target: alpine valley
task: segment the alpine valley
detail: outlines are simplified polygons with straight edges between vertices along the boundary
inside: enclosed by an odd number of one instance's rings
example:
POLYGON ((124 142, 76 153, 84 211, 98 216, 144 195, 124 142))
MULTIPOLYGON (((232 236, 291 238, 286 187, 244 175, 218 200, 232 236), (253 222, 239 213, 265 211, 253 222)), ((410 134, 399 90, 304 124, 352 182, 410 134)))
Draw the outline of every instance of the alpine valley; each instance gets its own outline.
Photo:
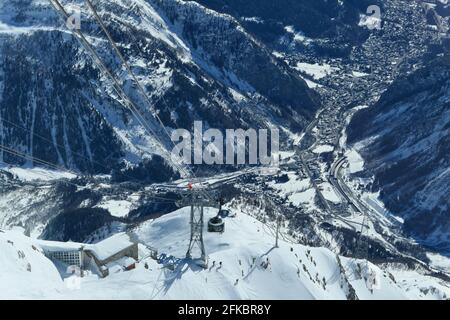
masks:
MULTIPOLYGON (((0 0, 0 298, 5 299, 418 299, 447 300, 450 294, 450 3, 441 0, 0 0), (280 147, 278 168, 255 165, 182 165, 171 157, 172 135, 178 128, 192 132, 196 121, 201 121, 204 130, 216 129, 225 135, 227 129, 279 130, 280 147), (201 222, 194 219, 196 210, 201 212, 201 222)), ((211 317, 215 310, 185 307, 183 313, 198 312, 211 317)))

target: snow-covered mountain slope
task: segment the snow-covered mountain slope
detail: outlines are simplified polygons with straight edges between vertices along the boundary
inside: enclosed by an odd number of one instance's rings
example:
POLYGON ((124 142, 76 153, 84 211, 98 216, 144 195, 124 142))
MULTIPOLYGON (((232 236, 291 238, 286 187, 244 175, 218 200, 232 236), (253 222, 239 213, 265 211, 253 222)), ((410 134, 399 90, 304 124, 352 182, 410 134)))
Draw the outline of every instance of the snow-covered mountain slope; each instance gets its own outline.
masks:
POLYGON ((147 190, 145 184, 112 182, 110 177, 97 176, 90 178, 74 178, 67 173, 41 169, 5 168, 0 171, 0 228, 22 227, 30 237, 63 241, 72 240, 82 242, 91 242, 123 229, 128 224, 134 224, 139 221, 170 212, 177 208, 174 202, 169 200, 175 196, 169 193, 161 193, 160 197, 165 197, 165 201, 155 199, 153 192, 147 190))
POLYGON ((411 234, 430 245, 445 251, 450 248, 450 159, 448 155, 450 150, 450 58, 446 56, 430 63, 427 67, 419 70, 405 79, 396 81, 373 107, 363 110, 355 116, 348 130, 350 142, 355 143, 365 162, 365 176, 373 174, 375 178, 372 188, 374 192, 380 191, 380 198, 390 212, 403 218, 405 222, 405 229, 411 234))
POLYGON ((262 41, 277 50, 290 48, 296 50, 304 50, 307 43, 313 44, 312 50, 319 54, 327 54, 331 56, 345 56, 349 54, 351 46, 359 44, 366 40, 369 34, 367 29, 359 27, 360 15, 366 13, 366 9, 371 5, 378 5, 382 8, 382 1, 366 0, 349 1, 327 0, 284 0, 280 1, 266 0, 249 0, 245 1, 235 0, 184 0, 197 2, 219 12, 223 12, 234 16, 250 32, 262 41))
POLYGON ((45 257, 41 248, 35 244, 35 240, 22 235, 20 230, 14 230, 10 231, 0 231, 0 245, 1 249, 0 260, 1 267, 0 278, 0 294, 3 299, 11 298, 20 299, 42 299, 43 297, 56 298, 61 297, 57 292, 62 292, 65 288, 62 279, 53 263, 45 257))
MULTIPOLYGON (((230 16, 220 14, 193 3, 174 0, 166 1, 132 1, 128 0, 96 1, 95 6, 123 55, 130 65, 150 99, 151 105, 139 94, 136 85, 124 69, 84 1, 62 1, 69 13, 78 5, 81 9, 82 31, 110 70, 117 75, 125 91, 136 104, 144 119, 164 143, 169 147, 169 139, 155 117, 156 112, 167 127, 190 129, 194 120, 204 120, 204 127, 227 128, 281 126, 288 130, 299 131, 312 117, 318 106, 316 95, 296 73, 283 62, 276 59, 267 49, 244 30, 239 23, 230 16)), ((123 159, 133 163, 139 162, 142 158, 161 151, 154 138, 146 133, 130 112, 123 107, 109 80, 99 70, 87 52, 67 29, 50 2, 41 0, 3 1, 0 5, 0 117, 1 144, 18 151, 57 164, 84 172, 108 173, 123 159)), ((10 163, 23 164, 23 159, 2 152, 0 160, 10 163)))
MULTIPOLYGON (((384 270, 364 261, 339 257, 326 249, 308 247, 280 240, 279 248, 274 248, 274 236, 268 226, 238 211, 231 211, 237 216, 225 219, 226 227, 224 234, 205 233, 205 244, 209 259, 209 269, 202 269, 191 262, 183 259, 189 241, 189 208, 184 208, 140 226, 133 231, 133 236, 140 241, 140 256, 146 256, 143 244, 158 248, 160 256, 159 263, 147 257, 136 265, 136 269, 126 272, 118 268, 103 280, 91 272, 81 279, 80 289, 66 286, 69 277, 61 266, 57 269, 42 253, 42 246, 47 246, 45 241, 33 240, 21 234, 18 230, 0 231, 0 275, 1 283, 8 283, 0 292, 0 297, 15 298, 105 299, 272 299, 345 299, 349 298, 370 299, 413 299, 418 298, 441 299, 450 294, 448 285, 438 279, 414 272, 404 272, 397 268, 400 281, 393 275, 394 270, 384 270), (166 267, 171 263, 175 266, 173 271, 166 267)), ((207 209, 205 214, 208 219, 216 214, 216 210, 207 209)))

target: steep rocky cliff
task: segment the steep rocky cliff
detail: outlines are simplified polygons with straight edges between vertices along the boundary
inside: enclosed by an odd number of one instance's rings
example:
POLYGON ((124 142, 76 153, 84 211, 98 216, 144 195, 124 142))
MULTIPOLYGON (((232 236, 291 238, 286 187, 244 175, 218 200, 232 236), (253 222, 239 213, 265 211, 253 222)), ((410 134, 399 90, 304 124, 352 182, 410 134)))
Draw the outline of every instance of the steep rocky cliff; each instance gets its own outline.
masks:
MULTIPOLYGON (((81 27, 89 42, 112 72, 117 75, 125 91, 138 107, 145 120, 168 148, 171 142, 155 118, 156 113, 169 129, 182 128, 190 129, 194 120, 203 120, 205 127, 228 128, 248 127, 265 128, 269 125, 282 126, 288 131, 298 132, 310 121, 318 107, 318 99, 302 79, 282 62, 271 55, 264 45, 253 38, 233 17, 211 11, 200 5, 176 0, 158 1, 115 0, 111 1, 96 1, 94 5, 112 36, 150 98, 150 104, 140 95, 134 82, 126 72, 84 1, 62 1, 69 13, 77 4, 81 9, 81 27)), ((99 70, 86 50, 67 29, 49 1, 29 0, 1 2, 0 8, 0 128, 2 145, 40 159, 82 172, 108 173, 122 161, 132 164, 159 153, 154 137, 148 135, 121 102, 108 79, 99 70)), ((26 160, 2 152, 1 160, 7 163, 26 164, 26 160)))
POLYGON ((375 175, 374 189, 381 189, 381 198, 391 212, 404 218, 406 230, 427 243, 449 249, 450 219, 450 68, 450 58, 446 56, 429 63, 427 67, 419 70, 408 77, 396 81, 374 106, 357 114, 349 127, 349 139, 353 142, 359 142, 360 150, 365 160, 367 172, 375 175))

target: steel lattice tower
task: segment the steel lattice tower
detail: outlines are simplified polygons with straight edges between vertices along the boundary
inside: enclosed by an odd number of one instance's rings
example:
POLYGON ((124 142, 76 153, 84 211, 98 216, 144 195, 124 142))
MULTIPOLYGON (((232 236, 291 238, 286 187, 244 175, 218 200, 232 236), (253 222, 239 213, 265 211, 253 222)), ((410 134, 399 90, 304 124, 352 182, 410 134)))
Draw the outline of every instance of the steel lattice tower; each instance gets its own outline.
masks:
POLYGON ((191 259, 192 257, 192 252, 196 247, 200 250, 201 254, 200 260, 206 261, 206 256, 204 244, 203 239, 203 234, 204 218, 203 220, 204 212, 204 208, 203 204, 197 204, 194 200, 191 205, 190 220, 190 226, 191 232, 190 237, 190 241, 187 253, 186 254, 186 258, 191 259))
POLYGON ((183 199, 180 204, 183 206, 189 205, 191 207, 190 214, 190 237, 189 246, 186 255, 186 259, 193 259, 193 252, 198 250, 200 253, 200 258, 194 258, 195 259, 200 259, 202 267, 207 267, 207 258, 203 239, 204 219, 204 207, 218 207, 218 202, 209 199, 205 199, 205 193, 200 190, 194 190, 192 189, 183 195, 183 199))

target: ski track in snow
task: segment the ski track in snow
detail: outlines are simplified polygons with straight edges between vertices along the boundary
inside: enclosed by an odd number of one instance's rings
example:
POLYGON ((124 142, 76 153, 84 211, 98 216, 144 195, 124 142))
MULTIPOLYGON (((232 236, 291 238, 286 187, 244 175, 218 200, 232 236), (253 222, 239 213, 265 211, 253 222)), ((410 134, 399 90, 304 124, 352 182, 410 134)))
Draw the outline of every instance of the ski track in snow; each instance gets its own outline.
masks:
MULTIPOLYGON (((340 281, 334 281, 323 286, 323 279, 332 279, 338 268, 335 254, 324 248, 313 248, 290 244, 281 239, 279 248, 274 248, 274 237, 262 231, 260 222, 238 211, 236 218, 225 218, 226 230, 223 234, 205 233, 205 244, 209 259, 209 269, 203 269, 184 259, 189 239, 189 208, 184 208, 150 222, 144 223, 134 231, 140 242, 156 247, 160 253, 174 257, 175 270, 171 271, 150 259, 144 259, 133 271, 123 272, 119 266, 110 268, 111 273, 106 279, 100 279, 96 274, 89 274, 83 278, 79 289, 70 289, 66 286, 69 276, 63 272, 64 268, 58 268, 42 254, 42 247, 72 245, 38 240, 33 240, 22 235, 20 230, 0 231, 0 283, 7 285, 0 292, 0 297, 20 299, 26 298, 43 299, 59 298, 64 299, 261 299, 346 299, 346 294, 340 285, 340 281), (144 268, 144 262, 148 263, 149 269, 144 268), (266 268, 261 264, 269 262, 266 268), (19 250, 25 254, 18 254, 19 250)), ((340 257, 351 283, 360 299, 395 299, 418 298, 422 292, 410 280, 403 284, 415 290, 406 291, 392 281, 387 273, 370 264, 371 270, 378 275, 379 287, 371 293, 365 280, 354 276, 354 263, 349 259, 340 257)), ((436 280, 429 278, 424 283, 428 286, 434 285, 438 288, 427 298, 439 298, 446 289, 432 282, 436 280)), ((206 208, 205 213, 206 219, 214 216, 218 210, 206 208)), ((107 243, 114 246, 115 237, 107 243)))

